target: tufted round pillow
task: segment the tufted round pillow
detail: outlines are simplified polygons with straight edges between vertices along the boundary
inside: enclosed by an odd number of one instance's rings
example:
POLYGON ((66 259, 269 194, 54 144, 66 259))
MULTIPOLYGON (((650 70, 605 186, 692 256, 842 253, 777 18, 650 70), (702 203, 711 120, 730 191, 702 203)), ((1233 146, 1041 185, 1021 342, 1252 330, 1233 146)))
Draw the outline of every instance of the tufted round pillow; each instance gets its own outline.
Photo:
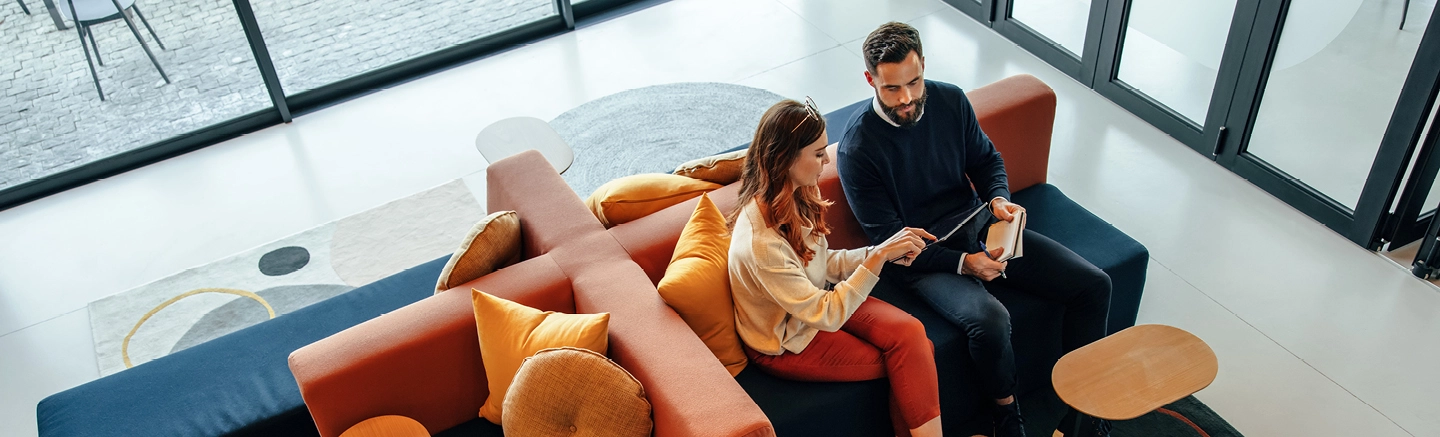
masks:
POLYGON ((564 347, 541 350, 523 362, 504 398, 502 424, 506 437, 551 436, 588 436, 648 437, 652 430, 651 407, 640 383, 624 369, 601 354, 585 349, 564 347))

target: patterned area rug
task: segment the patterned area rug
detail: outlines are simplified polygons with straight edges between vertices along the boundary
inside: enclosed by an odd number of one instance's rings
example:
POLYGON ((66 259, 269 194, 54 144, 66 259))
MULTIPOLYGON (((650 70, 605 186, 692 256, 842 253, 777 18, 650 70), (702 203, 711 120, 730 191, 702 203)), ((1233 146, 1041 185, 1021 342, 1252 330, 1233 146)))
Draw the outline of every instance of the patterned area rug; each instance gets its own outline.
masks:
MULTIPOLYGON (((92 302, 89 311, 99 367, 103 376, 158 358, 345 292, 453 251, 474 223, 485 215, 483 188, 471 188, 461 179, 316 228, 92 302)), ((639 172, 667 172, 683 162, 748 142, 763 111, 782 97, 767 91, 735 85, 712 83, 686 83, 655 86, 622 92, 580 105, 550 122, 575 151, 575 161, 564 176, 582 199, 605 181, 639 172)))
POLYGON ((102 377, 198 344, 350 290, 453 251, 472 225, 486 214, 478 198, 461 179, 449 183, 209 264, 197 267, 91 303, 89 309, 98 362, 102 377))

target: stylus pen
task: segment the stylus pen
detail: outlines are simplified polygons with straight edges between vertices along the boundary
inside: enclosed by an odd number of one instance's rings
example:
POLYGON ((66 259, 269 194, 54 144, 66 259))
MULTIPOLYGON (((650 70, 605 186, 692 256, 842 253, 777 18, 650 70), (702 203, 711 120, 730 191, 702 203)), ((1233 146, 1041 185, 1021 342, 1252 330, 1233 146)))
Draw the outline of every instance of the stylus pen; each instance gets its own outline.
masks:
MULTIPOLYGON (((980 241, 979 244, 982 251, 988 257, 990 257, 990 252, 989 254, 988 248, 983 241, 980 241)), ((1002 269, 999 273, 1000 278, 1007 278, 1004 270, 1002 269)), ((994 260, 993 256, 991 259, 994 260)))

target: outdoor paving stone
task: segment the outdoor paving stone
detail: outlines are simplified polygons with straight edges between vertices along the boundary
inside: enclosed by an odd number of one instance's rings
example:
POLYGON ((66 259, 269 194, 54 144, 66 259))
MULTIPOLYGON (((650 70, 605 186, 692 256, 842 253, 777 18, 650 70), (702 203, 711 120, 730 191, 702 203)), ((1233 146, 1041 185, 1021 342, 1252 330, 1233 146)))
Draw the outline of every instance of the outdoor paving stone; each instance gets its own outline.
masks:
MULTIPOLYGON (((0 153, 0 190, 121 152, 171 138, 270 106, 269 99, 230 0, 185 0, 161 2, 138 0, 139 6, 167 48, 162 50, 137 18, 135 26, 173 83, 165 84, 129 29, 120 21, 92 26, 104 65, 94 65, 107 100, 99 101, 76 29, 57 30, 41 4, 32 1, 32 15, 9 15, 0 29, 0 44, 9 52, 0 61, 0 153)), ((456 0, 387 2, 376 0, 251 0, 286 93, 297 93, 554 14, 551 0, 456 0)))

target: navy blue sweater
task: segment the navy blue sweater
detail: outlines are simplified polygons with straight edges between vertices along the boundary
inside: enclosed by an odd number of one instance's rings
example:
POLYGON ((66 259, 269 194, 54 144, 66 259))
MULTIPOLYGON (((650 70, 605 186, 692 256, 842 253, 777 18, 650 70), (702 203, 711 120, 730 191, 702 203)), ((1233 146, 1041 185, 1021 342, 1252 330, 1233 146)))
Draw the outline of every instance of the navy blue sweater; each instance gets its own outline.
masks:
MULTIPOLYGON (((1010 198, 1003 160, 979 125, 972 106, 962 90, 954 84, 926 80, 924 89, 928 99, 919 122, 909 127, 894 127, 868 107, 850 119, 839 146, 837 168, 846 198, 872 244, 880 243, 906 226, 929 229, 941 219, 997 197, 1010 198)), ((911 265, 912 269, 929 272, 957 272, 965 252, 936 245, 925 250, 911 265)))

